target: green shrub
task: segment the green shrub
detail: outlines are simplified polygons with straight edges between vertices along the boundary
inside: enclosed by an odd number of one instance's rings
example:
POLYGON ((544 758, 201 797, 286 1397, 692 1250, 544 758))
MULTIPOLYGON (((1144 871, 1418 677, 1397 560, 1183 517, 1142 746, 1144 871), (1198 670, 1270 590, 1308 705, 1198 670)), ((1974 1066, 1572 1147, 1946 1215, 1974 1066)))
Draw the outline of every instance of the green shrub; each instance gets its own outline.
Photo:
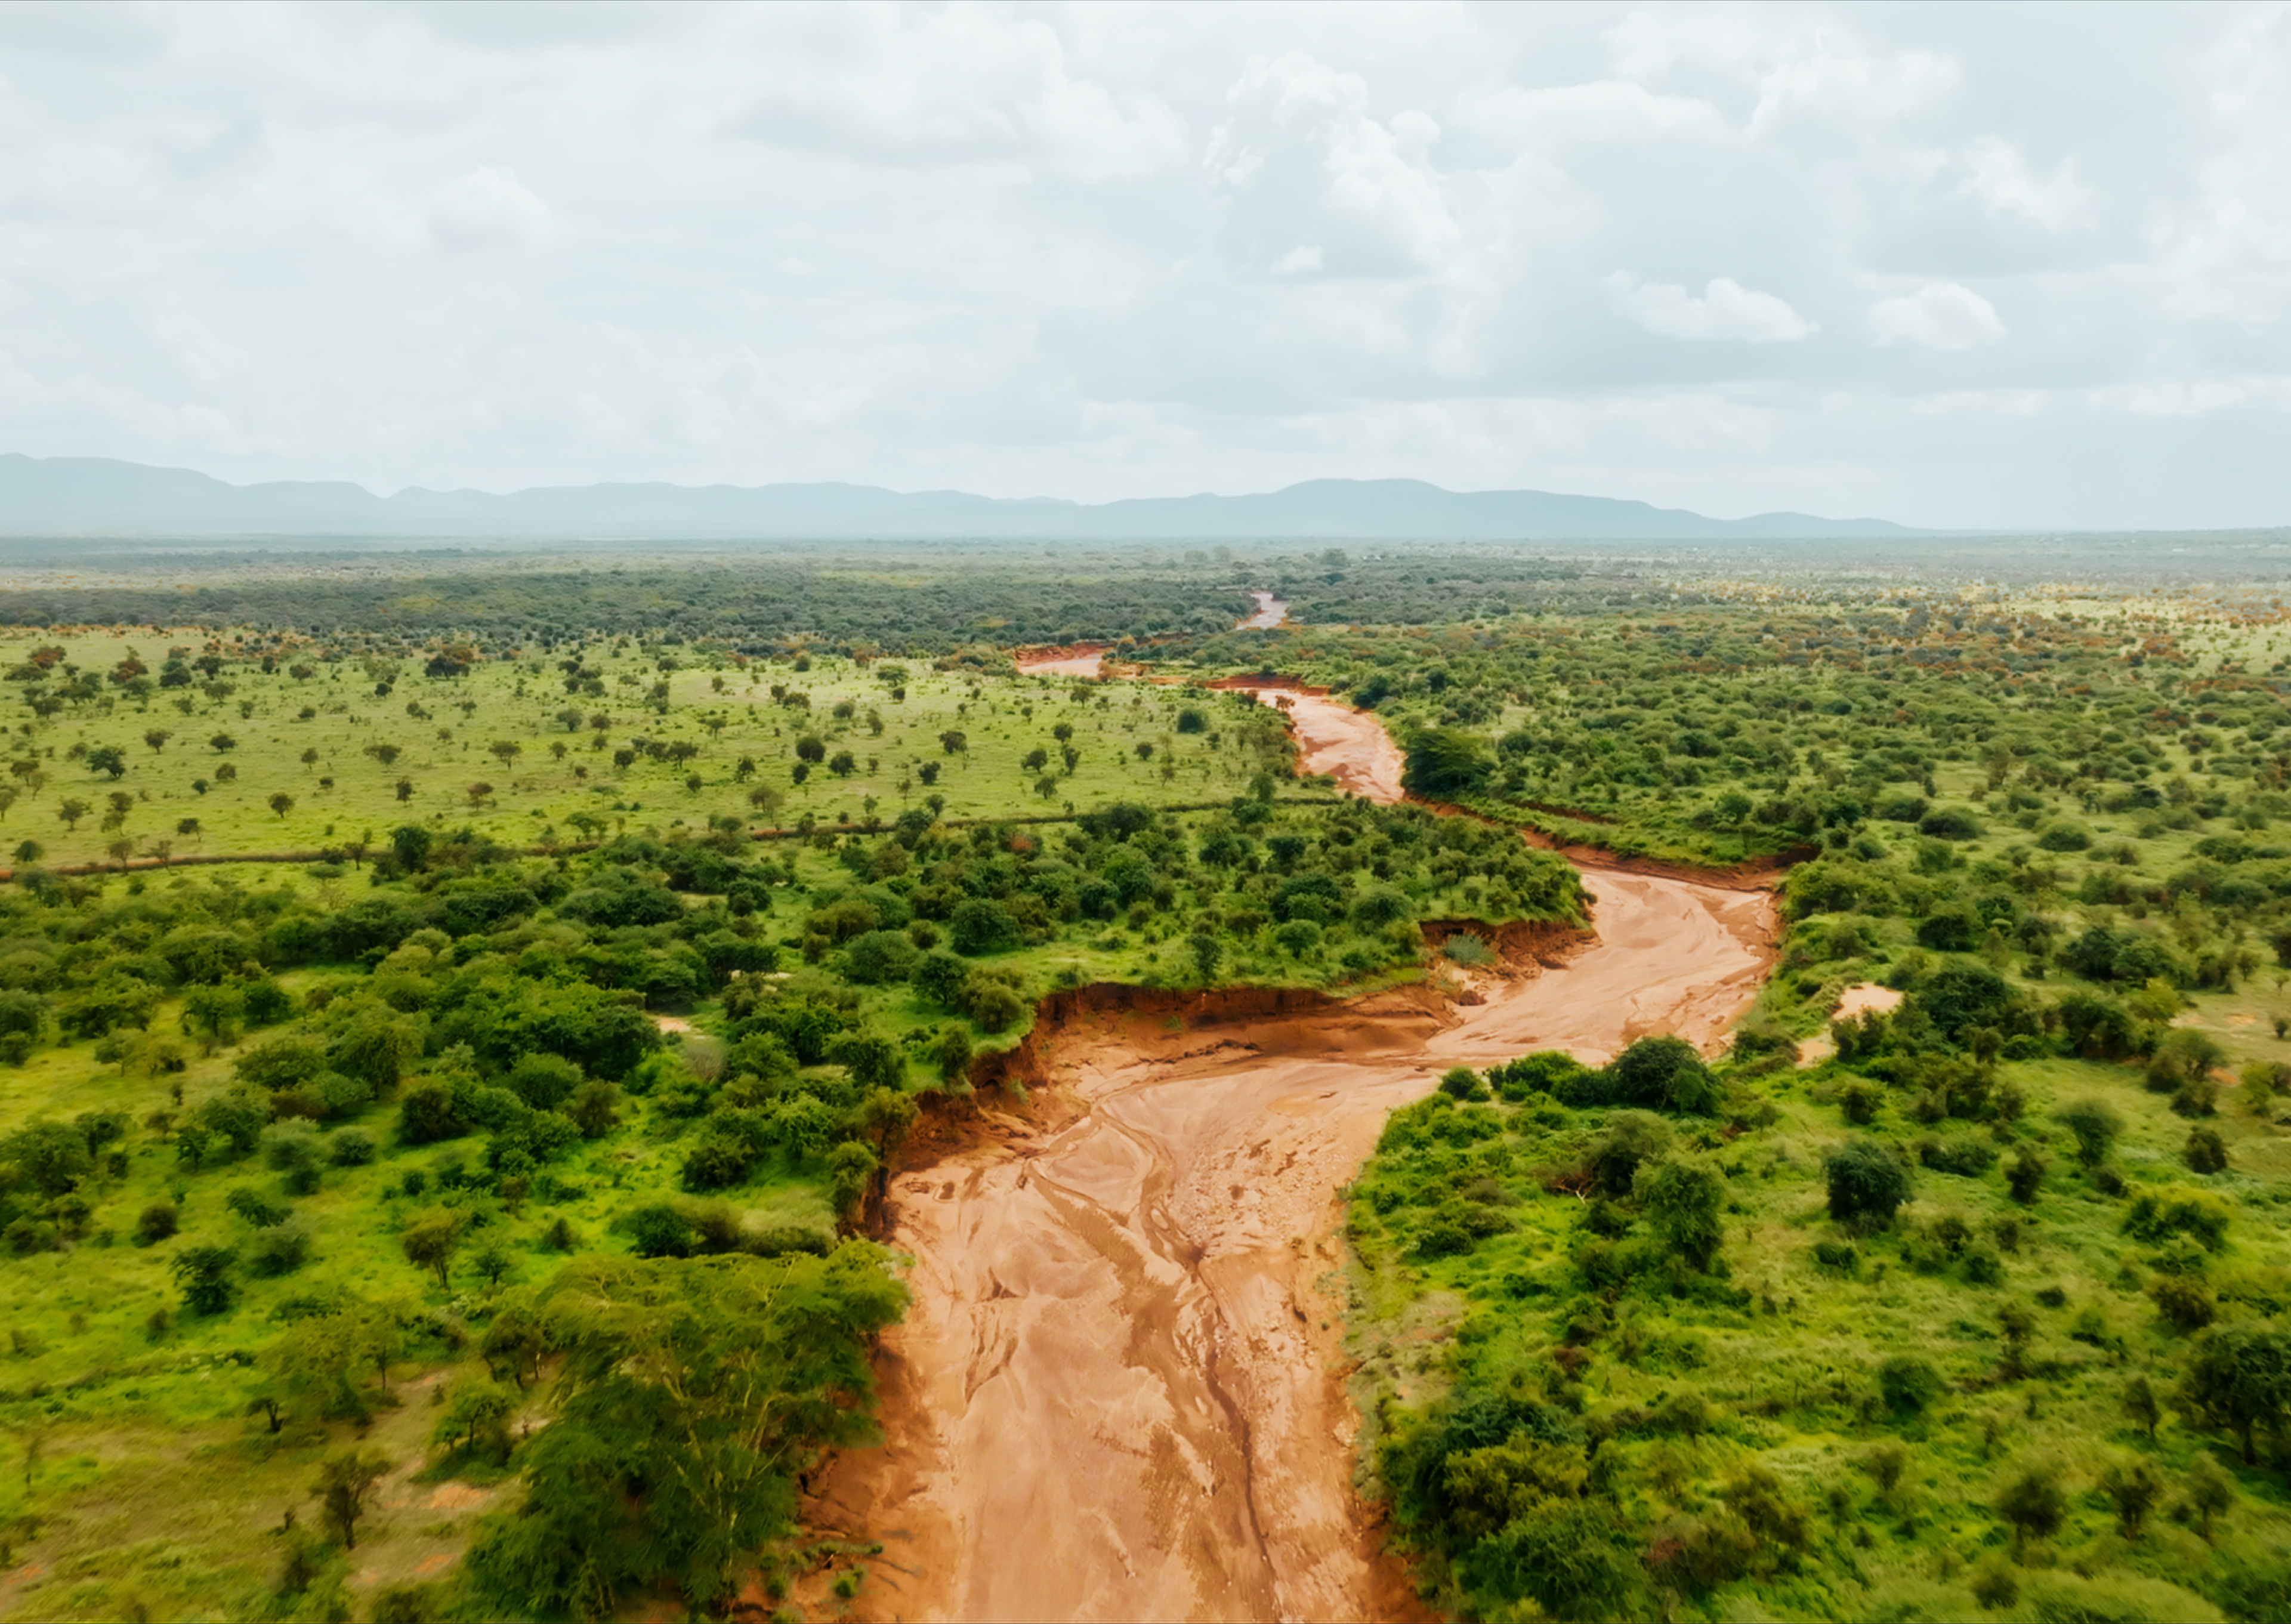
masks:
POLYGON ((2173 1584, 2122 1569, 2107 1569, 2088 1577, 2062 1568, 2032 1572, 2023 1580, 2022 1616, 2034 1624, 2223 1624, 2221 1612, 2199 1594, 2173 1584))
POLYGON ((1928 1362, 1914 1355, 1896 1355, 1883 1361, 1877 1368, 1876 1378, 1883 1401, 1896 1412, 1917 1413, 1929 1407, 1947 1388, 1941 1373, 1928 1362))
POLYGON ((1890 1222, 1897 1210, 1910 1198, 1911 1184, 1908 1171, 1880 1140, 1856 1138, 1831 1151, 1824 1159, 1829 1211, 1833 1218, 1842 1221, 1859 1219, 1882 1226, 1890 1222))
POLYGON ((2185 1234, 2214 1252, 2222 1249, 2232 1215, 2229 1204, 2218 1195, 2181 1186, 2135 1189, 2128 1206, 2123 1224, 2124 1232, 2142 1242, 2160 1242, 2176 1235, 2185 1234))

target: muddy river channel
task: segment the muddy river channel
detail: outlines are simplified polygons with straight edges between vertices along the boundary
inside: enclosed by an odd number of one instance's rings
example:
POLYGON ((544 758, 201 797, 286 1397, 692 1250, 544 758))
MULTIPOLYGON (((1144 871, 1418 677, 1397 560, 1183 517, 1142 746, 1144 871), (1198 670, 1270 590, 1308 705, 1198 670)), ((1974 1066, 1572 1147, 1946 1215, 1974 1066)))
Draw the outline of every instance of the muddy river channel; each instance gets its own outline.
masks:
MULTIPOLYGON (((1418 986, 1338 1005, 1307 994, 1148 994, 1105 1004, 1067 994, 1046 1009, 1023 1061, 1028 1103, 982 1094, 977 1121, 936 1138, 890 1183, 888 1241, 912 1258, 912 1307, 880 1356, 885 1446, 840 1456, 815 1484, 814 1521, 885 1543, 856 1608, 859 1618, 926 1620, 1226 1620, 1419 1618, 1421 1609, 1353 1486, 1355 1418, 1345 1388, 1338 1192, 1367 1157, 1388 1110, 1427 1093, 1441 1070, 1554 1047, 1599 1060, 1644 1034, 1673 1031, 1708 1048, 1749 1003, 1769 964, 1776 920, 1768 892, 1586 865, 1595 936, 1519 933, 1502 946, 1505 968, 1443 993, 1418 986)), ((1371 716, 1287 684, 1258 692, 1291 717, 1306 770, 1379 801, 1399 800, 1401 754, 1371 716)))

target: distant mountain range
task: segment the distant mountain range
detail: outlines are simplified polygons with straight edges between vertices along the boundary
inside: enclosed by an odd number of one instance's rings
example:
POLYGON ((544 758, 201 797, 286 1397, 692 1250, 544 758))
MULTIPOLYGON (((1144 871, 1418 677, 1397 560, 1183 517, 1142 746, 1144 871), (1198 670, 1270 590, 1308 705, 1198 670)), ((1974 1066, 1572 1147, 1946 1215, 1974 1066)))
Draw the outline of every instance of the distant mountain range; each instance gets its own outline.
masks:
POLYGON ((994 539, 1131 541, 1448 539, 1697 541, 1905 537, 1924 534, 1878 519, 1832 519, 1785 511, 1727 521, 1632 501, 1529 491, 1451 492, 1421 481, 1318 479, 1263 494, 1130 499, 1092 505, 1048 498, 996 499, 951 491, 906 493, 840 483, 689 487, 657 482, 532 488, 507 494, 412 488, 382 498, 350 482, 275 482, 236 486, 196 471, 96 458, 43 458, 0 454, 0 535, 21 538, 370 539, 737 541, 994 539))

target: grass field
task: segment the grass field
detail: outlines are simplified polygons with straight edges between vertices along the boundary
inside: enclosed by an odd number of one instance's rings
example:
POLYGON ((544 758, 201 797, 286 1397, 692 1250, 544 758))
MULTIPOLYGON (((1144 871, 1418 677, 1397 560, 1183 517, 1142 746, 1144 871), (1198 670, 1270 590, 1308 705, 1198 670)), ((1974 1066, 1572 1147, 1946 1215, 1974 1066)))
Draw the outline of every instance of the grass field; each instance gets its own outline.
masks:
POLYGON ((217 679, 133 695, 102 677, 132 655, 156 671, 173 647, 195 658, 206 645, 159 635, 0 636, 0 665, 19 665, 37 648, 64 649, 54 677, 0 689, 0 720, 12 720, 16 796, 0 815, 0 845, 36 840, 50 865, 105 862, 123 839, 135 856, 306 851, 381 840, 399 823, 470 827, 520 847, 647 826, 671 829, 732 816, 752 825, 886 819, 936 795, 945 817, 1058 812, 1122 797, 1164 802, 1218 800, 1243 789, 1259 765, 1224 747, 1224 732, 1178 733, 1178 713, 1191 706, 1213 716, 1238 703, 1161 687, 936 671, 922 662, 860 663, 824 655, 771 663, 678 647, 593 644, 579 658, 591 692, 570 694, 559 659, 480 661, 455 678, 428 678, 415 661, 328 663, 299 647, 282 650, 268 675, 235 644, 217 679), (97 675, 91 695, 36 716, 26 696, 66 687, 72 669, 97 675), (119 776, 88 766, 86 753, 109 744, 125 754, 119 776), (808 736, 824 747, 816 764, 800 761, 797 746, 808 736), (115 793, 128 798, 117 826, 106 827, 115 793), (641 740, 664 750, 616 760, 641 740), (773 687, 803 696, 800 705, 775 702, 773 687), (757 790, 778 791, 778 801, 756 804, 757 790))

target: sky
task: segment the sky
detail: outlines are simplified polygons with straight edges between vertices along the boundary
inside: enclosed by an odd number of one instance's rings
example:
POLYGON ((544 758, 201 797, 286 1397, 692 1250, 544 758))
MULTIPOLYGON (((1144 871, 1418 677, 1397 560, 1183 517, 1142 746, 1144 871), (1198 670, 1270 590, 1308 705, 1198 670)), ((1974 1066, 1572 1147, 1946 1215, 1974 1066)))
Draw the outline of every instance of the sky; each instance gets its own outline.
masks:
POLYGON ((87 4, 0 5, 0 450, 193 466, 229 479, 350 478, 378 491, 643 479, 747 484, 817 479, 1081 499, 1270 489, 1310 478, 1415 477, 1459 489, 1534 488, 1636 498, 1732 518, 1780 508, 1941 527, 2196 527, 2291 524, 2291 9, 2246 5, 1243 5, 87 4))

